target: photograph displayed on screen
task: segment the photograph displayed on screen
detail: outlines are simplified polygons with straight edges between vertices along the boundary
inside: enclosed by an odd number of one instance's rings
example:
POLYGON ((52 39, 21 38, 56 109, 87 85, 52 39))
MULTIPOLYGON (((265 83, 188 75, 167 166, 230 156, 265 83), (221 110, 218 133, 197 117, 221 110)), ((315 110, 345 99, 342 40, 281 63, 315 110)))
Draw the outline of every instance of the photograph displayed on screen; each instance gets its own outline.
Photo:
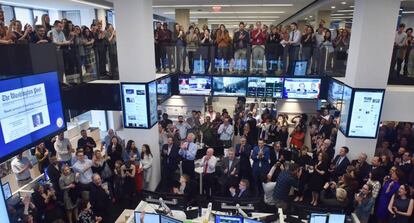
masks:
POLYGON ((56 72, 49 72, 51 73, 38 74, 0 81, 0 96, 1 100, 0 105, 0 159, 43 138, 63 130, 66 128, 62 106, 58 76, 56 72))
POLYGON ((248 84, 247 97, 263 97, 265 96, 266 86, 266 78, 264 77, 248 77, 248 84))
POLYGON ((124 127, 129 128, 147 128, 149 127, 147 115, 147 105, 146 84, 142 83, 142 84, 121 84, 123 99, 123 109, 124 127))
POLYGON ((158 214, 150 213, 146 213, 142 214, 141 212, 136 212, 134 213, 135 223, 160 223, 160 216, 158 214))
POLYGON ((349 130, 348 136, 353 137, 375 138, 377 134, 382 106, 384 91, 372 92, 355 90, 350 121, 349 130))
POLYGON ((266 77, 266 88, 265 95, 266 97, 277 98, 282 98, 284 78, 274 77, 266 77))
POLYGON ((307 72, 308 62, 307 60, 302 60, 304 61, 295 61, 294 64, 294 76, 305 76, 307 72))
POLYGON ((352 93, 352 88, 348 87, 349 86, 344 86, 343 90, 343 94, 341 108, 339 128, 341 132, 345 135, 347 135, 347 126, 349 115, 351 105, 352 93))
POLYGON ((160 223, 182 223, 182 221, 166 216, 162 215, 161 216, 160 215, 161 219, 160 223))
POLYGON ((246 96, 247 90, 247 77, 213 77, 213 95, 216 96, 246 96))
POLYGON ((338 110, 341 110, 342 98, 343 97, 344 85, 337 82, 333 80, 330 80, 329 84, 328 95, 328 102, 334 107, 338 110))
POLYGON ((216 215, 215 219, 215 223, 243 223, 243 218, 238 216, 228 216, 216 215))
POLYGON ((166 77, 168 78, 165 78, 157 80, 157 94, 162 95, 171 95, 171 77, 166 77))
POLYGON ((319 98, 321 79, 315 78, 285 78, 284 85, 284 98, 291 99, 317 99, 319 98))
POLYGON ((155 125, 158 121, 158 114, 157 95, 157 86, 155 81, 148 83, 149 101, 149 107, 150 123, 149 127, 151 127, 155 125))
POLYGON ((211 78, 206 76, 192 76, 188 77, 184 76, 180 76, 182 77, 179 77, 179 93, 182 95, 194 95, 209 96, 211 92, 211 78))

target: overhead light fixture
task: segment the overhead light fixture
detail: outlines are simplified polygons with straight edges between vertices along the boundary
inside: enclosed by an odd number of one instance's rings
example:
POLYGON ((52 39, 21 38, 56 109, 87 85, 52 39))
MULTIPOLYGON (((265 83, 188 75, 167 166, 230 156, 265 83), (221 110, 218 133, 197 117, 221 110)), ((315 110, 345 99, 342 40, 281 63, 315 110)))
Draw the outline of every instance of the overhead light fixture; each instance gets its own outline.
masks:
POLYGON ((331 6, 332 10, 333 9, 337 8, 335 6, 331 6))
POLYGON ((354 8, 354 5, 352 5, 348 7, 353 8, 354 8))
MULTIPOLYGON (((190 14, 282 14, 286 12, 280 11, 237 11, 233 12, 227 11, 214 12, 206 11, 191 11, 190 14)), ((173 15, 176 13, 173 11, 167 11, 169 12, 165 12, 162 14, 169 15, 173 15)))
POLYGON ((330 15, 332 16, 345 16, 347 14, 335 13, 333 14, 330 15))
POLYGON ((38 9, 55 10, 60 10, 56 8, 55 8, 39 6, 30 4, 25 4, 13 2, 5 1, 0 1, 1 5, 2 4, 14 6, 19 6, 29 8, 38 9))
POLYGON ((414 14, 414 11, 403 11, 402 14, 414 14))
POLYGON ((354 17, 344 16, 342 17, 331 17, 331 19, 351 19, 354 17))
MULTIPOLYGON (((208 22, 223 22, 221 23, 230 22, 240 22, 240 20, 217 20, 211 19, 213 20, 208 20, 208 22)), ((259 20, 262 22, 272 22, 276 20, 274 20, 259 20)), ((245 22, 257 22, 257 20, 244 20, 246 21, 242 21, 245 22)))
POLYGON ((352 9, 349 9, 345 10, 337 10, 337 12, 354 12, 354 10, 352 9))
POLYGON ((345 5, 348 4, 344 1, 340 3, 343 5, 345 5))
POLYGON ((278 16, 202 16, 198 17, 190 17, 190 19, 276 19, 281 18, 278 16))
POLYGON ((314 16, 310 15, 309 18, 312 18, 314 16))
POLYGON ((225 7, 291 7, 294 5, 292 4, 234 4, 216 5, 211 5, 205 4, 207 5, 156 5, 152 7, 155 8, 191 8, 210 7, 216 6, 225 7))
POLYGON ((87 1, 81 0, 72 0, 70 1, 75 2, 87 5, 96 7, 106 9, 111 9, 113 8, 106 5, 100 4, 99 4, 87 1))

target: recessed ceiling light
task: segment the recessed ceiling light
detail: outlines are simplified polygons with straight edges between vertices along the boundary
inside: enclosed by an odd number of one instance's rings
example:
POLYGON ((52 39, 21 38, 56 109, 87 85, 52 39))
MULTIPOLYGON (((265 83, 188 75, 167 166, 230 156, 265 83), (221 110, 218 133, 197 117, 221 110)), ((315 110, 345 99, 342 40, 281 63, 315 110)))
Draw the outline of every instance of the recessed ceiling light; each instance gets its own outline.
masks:
POLYGON ((414 11, 403 11, 402 14, 414 14, 414 11))
POLYGON ((332 10, 333 9, 337 8, 335 6, 331 6, 332 10))
POLYGON ((190 19, 196 19, 200 18, 211 19, 277 19, 281 17, 277 16, 191 16, 190 19))
POLYGON ((112 8, 106 5, 95 3, 83 0, 72 0, 70 1, 75 2, 91 6, 97 7, 99 8, 110 9, 112 8))
POLYGON ((205 7, 211 7, 215 6, 226 7, 291 7, 295 5, 291 4, 231 4, 215 5, 211 5, 205 4, 207 5, 154 5, 153 8, 186 8, 205 7))
POLYGON ((330 15, 333 16, 343 16, 347 14, 339 13, 334 13, 330 15))
MULTIPOLYGON (((190 14, 282 14, 286 12, 280 11, 236 11, 232 12, 228 11, 212 12, 207 11, 199 12, 195 11, 191 11, 190 14)), ((176 13, 173 11, 167 11, 169 12, 165 12, 162 14, 169 15, 173 15, 176 13)))
POLYGON ((344 1, 340 3, 343 5, 345 5, 348 4, 344 1))
POLYGON ((352 5, 348 7, 353 8, 354 8, 354 5, 352 5))
POLYGON ((314 16, 310 15, 309 18, 312 18, 314 16))
POLYGON ((336 12, 354 12, 354 10, 352 9, 348 9, 350 10, 339 10, 336 12))

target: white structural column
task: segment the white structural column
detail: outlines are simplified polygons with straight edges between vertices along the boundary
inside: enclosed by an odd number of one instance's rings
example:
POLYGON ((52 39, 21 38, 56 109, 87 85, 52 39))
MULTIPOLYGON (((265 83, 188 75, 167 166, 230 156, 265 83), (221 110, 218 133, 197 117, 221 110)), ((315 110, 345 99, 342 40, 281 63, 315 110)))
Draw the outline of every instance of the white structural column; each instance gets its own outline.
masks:
MULTIPOLYGON (((117 43, 119 70, 121 82, 148 82, 156 79, 155 68, 155 57, 152 20, 153 20, 152 0, 124 0, 120 1, 114 1, 114 6, 117 18, 117 43)), ((142 144, 149 144, 154 158, 151 171, 152 175, 149 189, 154 190, 160 181, 160 163, 159 134, 157 124, 151 130, 123 129, 122 136, 127 140, 131 139, 135 141, 136 145, 140 149, 142 144)))
MULTIPOLYGON (((386 88, 391 60, 393 44, 395 33, 399 7, 400 7, 400 1, 379 0, 355 0, 354 14, 348 61, 344 82, 350 86, 356 88, 386 88), (381 33, 381 35, 370 36, 369 33, 381 33)), ((351 158, 356 158, 359 153, 364 152, 371 158, 375 152, 377 139, 364 139, 346 138, 340 131, 338 134, 336 153, 341 145, 345 145, 350 147, 350 154, 351 158)))

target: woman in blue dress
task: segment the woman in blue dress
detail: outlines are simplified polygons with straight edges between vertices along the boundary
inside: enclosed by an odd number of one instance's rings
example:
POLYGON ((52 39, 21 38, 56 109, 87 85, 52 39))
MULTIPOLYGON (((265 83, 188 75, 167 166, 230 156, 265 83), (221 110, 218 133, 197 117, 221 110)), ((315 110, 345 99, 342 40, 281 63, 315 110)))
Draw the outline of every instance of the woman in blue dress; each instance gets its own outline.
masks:
POLYGON ((385 180, 380 192, 378 200, 376 212, 376 216, 378 223, 387 223, 389 222, 390 214, 388 210, 388 205, 394 193, 399 189, 400 185, 399 181, 403 176, 403 172, 399 169, 394 170, 396 171, 392 171, 391 176, 389 179, 385 180))

